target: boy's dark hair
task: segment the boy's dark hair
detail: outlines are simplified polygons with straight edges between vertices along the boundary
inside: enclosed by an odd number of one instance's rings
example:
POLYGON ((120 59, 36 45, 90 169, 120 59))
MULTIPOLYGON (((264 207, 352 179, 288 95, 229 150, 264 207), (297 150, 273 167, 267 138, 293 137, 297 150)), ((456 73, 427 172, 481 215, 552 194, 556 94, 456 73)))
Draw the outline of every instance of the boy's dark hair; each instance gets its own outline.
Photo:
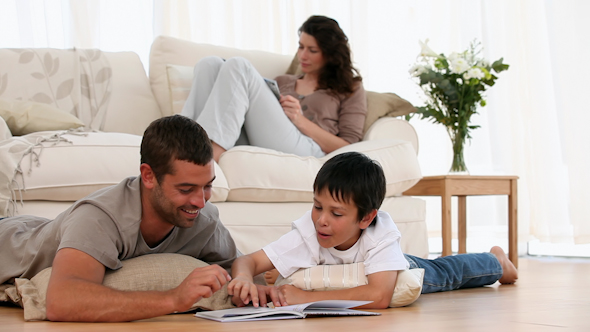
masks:
POLYGON ((164 175, 175 173, 171 163, 175 160, 181 160, 191 162, 195 164, 203 166, 209 163, 213 158, 213 152, 211 142, 205 130, 197 123, 190 118, 180 115, 174 115, 161 118, 152 122, 145 131, 140 148, 141 162, 149 165, 152 169, 158 182, 160 183, 164 175))
POLYGON ((386 184, 384 172, 379 164, 365 155, 357 152, 347 152, 335 156, 328 160, 321 168, 318 173, 314 182, 314 192, 318 193, 325 189, 327 189, 333 198, 338 201, 349 203, 352 201, 358 208, 358 213, 357 217, 359 221, 374 209, 379 209, 384 199, 386 190, 386 184))

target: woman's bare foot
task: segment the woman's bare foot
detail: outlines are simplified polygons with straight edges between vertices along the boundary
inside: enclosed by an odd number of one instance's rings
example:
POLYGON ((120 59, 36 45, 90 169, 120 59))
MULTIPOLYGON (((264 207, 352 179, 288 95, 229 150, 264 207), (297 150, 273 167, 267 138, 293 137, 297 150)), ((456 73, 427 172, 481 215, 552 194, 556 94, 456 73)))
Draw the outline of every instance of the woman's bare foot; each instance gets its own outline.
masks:
POLYGON ((274 269, 264 273, 264 277, 267 284, 273 284, 275 283, 277 278, 279 275, 278 271, 275 269, 274 269))
POLYGON ((502 284, 511 284, 515 283, 518 278, 518 273, 516 268, 501 248, 497 246, 491 247, 490 253, 495 255, 503 269, 503 274, 499 281, 502 284))

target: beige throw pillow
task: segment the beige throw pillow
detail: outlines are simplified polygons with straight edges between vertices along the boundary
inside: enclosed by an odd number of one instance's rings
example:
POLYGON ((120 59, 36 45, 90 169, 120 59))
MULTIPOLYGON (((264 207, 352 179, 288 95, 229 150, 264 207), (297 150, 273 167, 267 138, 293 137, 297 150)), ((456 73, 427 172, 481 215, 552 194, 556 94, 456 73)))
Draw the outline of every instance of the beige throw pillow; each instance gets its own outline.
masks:
POLYGON ((411 103, 394 93, 381 93, 370 91, 366 91, 367 99, 367 107, 368 109, 363 130, 365 133, 375 121, 383 117, 394 117, 401 116, 416 112, 416 108, 411 103))
POLYGON ((174 114, 180 114, 187 99, 191 89, 193 77, 193 67, 167 64, 169 65, 166 66, 170 93, 171 108, 174 114))
POLYGON ((5 121, 13 135, 24 135, 40 131, 66 130, 69 129, 83 127, 84 123, 73 115, 50 105, 31 101, 21 101, 0 99, 0 115, 5 121))
MULTIPOLYGON (((146 255, 123 261, 123 267, 115 271, 109 271, 105 274, 103 285, 122 291, 165 291, 176 287, 196 268, 207 266, 208 264, 190 256, 170 253, 146 255)), ((24 311, 24 317, 25 321, 46 320, 46 295, 49 278, 51 274, 51 267, 43 270, 29 280, 20 278, 15 281, 16 287, 1 285, 0 290, 4 290, 5 296, 0 296, 0 300, 7 300, 23 307, 24 311)), ((234 307, 227 293, 227 285, 209 298, 203 298, 193 304, 190 310, 199 308, 207 310, 216 310, 234 307)))
MULTIPOLYGON (((364 272, 364 263, 354 263, 350 264, 330 265, 320 265, 305 269, 300 269, 284 280, 280 276, 275 285, 291 284, 300 289, 315 291, 325 291, 343 289, 361 286, 368 284, 368 280, 364 272)), ((389 307, 397 307, 406 306, 416 301, 421 293, 424 274, 424 269, 418 268, 414 269, 398 271, 398 274, 394 291, 389 307)))

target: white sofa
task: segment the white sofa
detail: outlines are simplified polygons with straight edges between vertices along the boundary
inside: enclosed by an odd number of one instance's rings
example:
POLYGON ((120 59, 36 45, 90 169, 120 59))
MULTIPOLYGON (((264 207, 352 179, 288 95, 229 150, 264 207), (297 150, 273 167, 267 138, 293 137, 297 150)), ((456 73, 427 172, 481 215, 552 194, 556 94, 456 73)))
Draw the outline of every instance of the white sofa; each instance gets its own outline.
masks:
MULTIPOLYGON (((0 101, 14 101, 13 110, 0 107, 0 130, 0 151, 4 173, 0 177, 0 216, 11 214, 31 214, 52 218, 64 210, 74 201, 99 188, 117 183, 125 177, 137 175, 139 167, 139 147, 142 132, 153 119, 179 112, 190 88, 193 65, 204 56, 217 55, 222 57, 241 56, 250 60, 264 77, 273 77, 286 73, 293 57, 258 51, 248 51, 189 42, 169 37, 157 37, 151 48, 149 79, 146 75, 138 56, 130 52, 101 52, 96 50, 0 49, 0 101), (46 131, 59 117, 52 113, 57 109, 68 116, 75 115, 85 126, 84 132, 46 131), (53 115, 28 128, 29 135, 11 137, 10 131, 27 121, 32 122, 39 113, 53 115), (23 112, 30 116, 24 120, 23 112)), ((422 178, 417 159, 418 141, 415 131, 408 122, 394 117, 384 117, 369 123, 363 141, 340 149, 323 158, 300 157, 258 147, 242 146, 231 149, 222 156, 216 170, 212 202, 219 208, 222 221, 232 234, 239 248, 246 253, 256 250, 289 231, 291 222, 311 208, 313 180, 322 163, 335 154, 351 150, 362 151, 383 165, 387 181, 387 194, 382 209, 390 213, 402 233, 402 247, 405 252, 425 258, 428 254, 424 200, 400 195, 422 178)), ((369 100, 370 107, 382 101, 369 100)))

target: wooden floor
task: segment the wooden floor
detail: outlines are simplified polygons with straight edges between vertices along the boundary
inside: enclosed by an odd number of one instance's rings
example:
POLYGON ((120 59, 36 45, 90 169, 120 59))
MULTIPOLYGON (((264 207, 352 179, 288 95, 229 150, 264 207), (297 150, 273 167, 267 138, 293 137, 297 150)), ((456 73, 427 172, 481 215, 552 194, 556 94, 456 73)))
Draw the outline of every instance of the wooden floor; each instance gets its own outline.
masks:
POLYGON ((23 322, 22 309, 11 307, 0 307, 0 332, 23 331, 82 331, 86 332, 103 331, 252 331, 303 331, 307 332, 350 331, 453 331, 582 331, 590 331, 590 259, 543 258, 521 257, 519 261, 519 279, 517 284, 504 286, 494 285, 489 287, 423 295, 410 307, 381 310, 376 310, 382 316, 360 317, 332 317, 233 323, 220 323, 196 318, 191 314, 171 315, 129 323, 90 324, 41 322, 23 322))

